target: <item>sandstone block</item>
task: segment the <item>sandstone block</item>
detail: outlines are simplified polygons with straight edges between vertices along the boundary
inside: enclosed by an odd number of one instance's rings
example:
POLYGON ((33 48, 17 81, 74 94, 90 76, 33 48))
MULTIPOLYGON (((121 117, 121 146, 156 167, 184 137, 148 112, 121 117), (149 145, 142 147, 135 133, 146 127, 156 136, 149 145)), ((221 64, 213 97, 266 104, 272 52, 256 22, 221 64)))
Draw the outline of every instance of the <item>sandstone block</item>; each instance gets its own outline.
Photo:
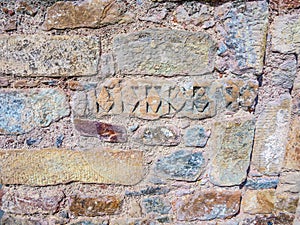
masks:
POLYGON ((275 206, 276 211, 279 212, 285 212, 295 214, 298 205, 299 199, 299 195, 294 195, 283 193, 276 193, 275 206))
POLYGON ((166 76, 183 75, 201 75, 211 73, 214 68, 214 59, 216 50, 216 46, 214 42, 208 34, 183 31, 178 30, 156 29, 152 30, 146 30, 124 35, 117 36, 114 40, 114 52, 119 73, 123 74, 140 75, 138 74, 151 75, 162 75, 166 76))
POLYGON ((47 9, 47 12, 44 24, 43 25, 45 30, 55 29, 78 28, 82 27, 97 28, 107 25, 117 23, 123 19, 123 15, 126 11, 126 5, 122 1, 108 0, 86 0, 82 1, 63 1, 57 2, 47 9))
POLYGON ((268 190, 248 190, 244 195, 242 201, 242 209, 245 213, 252 214, 265 214, 272 213, 272 212, 274 208, 275 194, 275 190, 271 189, 266 189, 268 190))
POLYGON ((296 193, 294 194, 300 193, 300 171, 294 171, 296 172, 291 172, 281 173, 280 176, 280 183, 278 187, 277 188, 278 192, 282 193, 285 192, 296 193))
POLYGON ((0 172, 0 183, 5 184, 21 184, 35 186, 41 186, 72 182, 76 181, 86 183, 104 183, 130 185, 136 184, 142 180, 144 175, 143 166, 143 152, 133 150, 127 151, 105 150, 104 149, 80 151, 56 149, 43 149, 34 151, 24 150, 4 150, 0 151, 0 167, 2 168, 0 172))
POLYGON ((0 134, 22 134, 28 132, 36 127, 46 127, 52 122, 59 120, 61 118, 69 115, 70 111, 68 100, 65 94, 62 90, 58 89, 26 89, 22 90, 8 89, 2 89, 0 92, 0 134))
POLYGON ((186 129, 186 131, 184 137, 185 146, 190 147, 204 147, 206 144, 210 136, 210 132, 206 131, 205 130, 202 126, 197 125, 186 129))
POLYGON ((199 191, 191 195, 188 195, 176 200, 174 203, 174 207, 177 213, 177 219, 181 221, 183 220, 187 221, 198 220, 210 220, 219 218, 222 219, 229 218, 233 216, 238 213, 240 207, 240 203, 241 195, 240 191, 222 191, 209 190, 205 191, 199 191))
POLYGON ((265 108, 263 112, 259 115, 258 120, 256 124, 256 128, 252 160, 252 166, 260 172, 264 174, 271 175, 276 175, 280 172, 282 165, 286 147, 287 143, 287 139, 289 130, 291 107, 291 99, 290 95, 286 94, 278 99, 269 103, 265 108))
POLYGON ((211 142, 216 144, 213 147, 213 154, 214 154, 210 168, 209 176, 212 183, 219 186, 227 186, 238 185, 242 183, 246 178, 250 162, 250 157, 252 149, 252 142, 254 137, 255 123, 254 118, 250 117, 251 118, 244 118, 220 122, 217 122, 214 127, 211 142))
POLYGON ((158 145, 161 146, 174 146, 179 144, 180 142, 180 132, 176 126, 172 125, 164 125, 166 126, 161 126, 143 127, 139 128, 137 132, 134 136, 135 139, 141 143, 152 146, 158 145))
POLYGON ((15 35, 11 36, 3 35, 0 38, 0 72, 6 74, 12 74, 20 76, 77 76, 94 75, 97 73, 97 69, 99 58, 100 47, 99 40, 93 37, 71 36, 57 36, 35 35, 15 35))

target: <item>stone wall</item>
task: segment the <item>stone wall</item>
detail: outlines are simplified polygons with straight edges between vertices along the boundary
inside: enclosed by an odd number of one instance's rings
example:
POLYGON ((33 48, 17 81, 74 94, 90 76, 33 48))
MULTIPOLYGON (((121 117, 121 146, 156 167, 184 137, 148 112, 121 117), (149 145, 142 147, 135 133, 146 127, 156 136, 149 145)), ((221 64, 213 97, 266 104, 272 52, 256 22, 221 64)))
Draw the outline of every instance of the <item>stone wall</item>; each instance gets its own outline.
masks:
POLYGON ((164 0, 88 0, 76 1, 0 0, 0 212, 1 224, 24 225, 80 224, 85 225, 149 225, 162 224, 197 225, 300 224, 300 90, 300 66, 298 59, 300 52, 300 0, 202 0, 196 1, 164 0))

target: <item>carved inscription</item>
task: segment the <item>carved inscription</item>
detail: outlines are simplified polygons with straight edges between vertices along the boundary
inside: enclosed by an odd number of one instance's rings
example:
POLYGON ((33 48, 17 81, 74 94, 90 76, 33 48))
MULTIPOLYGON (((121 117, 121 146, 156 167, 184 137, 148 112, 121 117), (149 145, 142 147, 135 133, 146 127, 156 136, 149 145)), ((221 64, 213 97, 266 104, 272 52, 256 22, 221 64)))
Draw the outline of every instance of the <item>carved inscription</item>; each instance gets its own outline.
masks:
POLYGON ((74 99, 75 115, 82 117, 92 115, 98 116, 123 114, 144 119, 154 120, 163 117, 187 117, 193 119, 202 119, 212 117, 216 115, 218 111, 222 112, 226 109, 234 112, 241 108, 247 110, 254 106, 258 85, 256 81, 245 81, 237 79, 235 80, 230 79, 190 81, 186 82, 167 81, 159 79, 140 79, 136 80, 126 79, 111 79, 102 84, 93 92, 86 93, 86 99, 95 99, 96 103, 92 107, 90 103, 86 104, 85 114, 76 114, 77 98, 74 99))

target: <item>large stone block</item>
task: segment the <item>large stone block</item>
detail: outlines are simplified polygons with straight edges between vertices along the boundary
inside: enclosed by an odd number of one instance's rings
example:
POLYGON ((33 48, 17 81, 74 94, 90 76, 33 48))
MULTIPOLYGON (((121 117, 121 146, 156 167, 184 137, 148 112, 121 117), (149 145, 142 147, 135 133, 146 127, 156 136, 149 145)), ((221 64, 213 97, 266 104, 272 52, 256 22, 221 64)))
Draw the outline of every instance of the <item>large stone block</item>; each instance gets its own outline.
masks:
POLYGON ((222 191, 208 190, 206 191, 199 191, 193 194, 185 196, 176 200, 174 203, 174 207, 177 213, 177 219, 180 220, 190 221, 195 220, 210 220, 219 218, 222 219, 229 218, 233 216, 239 212, 241 195, 240 191, 222 191))
POLYGON ((300 18, 299 13, 295 13, 293 14, 283 15, 275 17, 273 22, 271 26, 272 40, 272 50, 277 51, 283 53, 295 53, 300 54, 300 18))
POLYGON ((96 28, 111 24, 114 24, 122 20, 123 16, 122 16, 126 11, 126 5, 122 1, 108 0, 85 0, 83 1, 63 1, 57 2, 47 9, 47 12, 44 24, 43 25, 46 30, 54 29, 77 28, 83 27, 96 28))
POLYGON ((258 170, 258 172, 268 175, 278 175, 281 169, 286 148, 288 140, 288 135, 290 122, 291 112, 291 98, 289 94, 285 94, 278 99, 269 103, 265 108, 263 112, 259 115, 258 120, 256 124, 256 128, 252 160, 252 165, 254 169, 258 170))
POLYGON ((268 214, 273 212, 275 199, 275 190, 273 189, 269 189, 265 190, 248 190, 244 195, 242 201, 242 208, 243 212, 251 214, 268 214))
POLYGON ((144 175, 143 164, 143 153, 140 151, 118 151, 101 149, 97 150, 78 151, 72 150, 50 149, 45 149, 41 150, 4 150, 0 151, 0 183, 5 184, 21 184, 35 186, 55 185, 56 184, 73 182, 77 181, 87 183, 104 183, 130 185, 136 184, 142 180, 144 175))
POLYGON ((97 72, 97 68, 99 59, 100 47, 98 38, 77 36, 58 36, 36 35, 15 35, 11 36, 3 35, 0 38, 0 72, 6 74, 12 74, 20 76, 74 76, 95 75, 97 72))
POLYGON ((214 143, 213 150, 214 155, 211 163, 209 176, 212 183, 219 186, 226 186, 239 185, 246 179, 247 175, 247 171, 249 167, 255 128, 255 121, 253 117, 247 118, 240 118, 233 120, 218 122, 215 125, 212 135, 211 142, 214 143))
POLYGON ((70 114, 70 108, 67 97, 63 91, 59 89, 29 89, 25 90, 7 89, 2 89, 0 92, 0 134, 22 134, 27 132, 37 127, 47 127, 50 123, 70 114))
POLYGON ((192 119, 202 119, 212 117, 225 111, 234 112, 241 108, 247 111, 254 106, 257 93, 258 85, 257 81, 251 80, 246 81, 239 79, 202 80, 192 80, 184 82, 167 81, 160 78, 154 79, 108 79, 102 84, 98 86, 96 90, 87 92, 84 96, 79 95, 73 96, 74 115, 77 117, 87 117, 91 115, 98 117, 109 115, 125 115, 137 117, 143 119, 155 120, 161 117, 186 117, 192 119))
POLYGON ((183 75, 199 75, 211 73, 214 68, 214 61, 216 50, 216 46, 214 42, 208 34, 183 31, 177 30, 157 29, 155 30, 146 30, 124 35, 117 36, 114 40, 114 52, 119 73, 137 75, 141 74, 148 75, 162 75, 166 76, 183 75))

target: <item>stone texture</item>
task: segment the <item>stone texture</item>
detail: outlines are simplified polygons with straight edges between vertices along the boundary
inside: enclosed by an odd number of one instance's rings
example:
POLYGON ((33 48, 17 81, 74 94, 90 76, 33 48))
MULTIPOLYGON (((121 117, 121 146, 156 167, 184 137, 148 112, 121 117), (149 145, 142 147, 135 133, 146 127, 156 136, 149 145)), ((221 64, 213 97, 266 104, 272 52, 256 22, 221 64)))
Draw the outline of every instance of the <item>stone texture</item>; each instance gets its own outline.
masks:
POLYGON ((186 131, 184 135, 184 140, 185 146, 190 147, 204 147, 206 144, 210 135, 210 131, 205 131, 205 130, 202 126, 198 125, 191 127, 186 129, 186 131))
POLYGON ((175 152, 168 156, 158 159, 155 166, 155 172, 156 176, 173 180, 177 180, 194 181, 200 176, 204 169, 205 164, 205 160, 201 152, 196 152, 194 153, 190 151, 185 150, 181 150, 175 152))
MULTIPOLYGON (((283 213, 279 213, 278 215, 258 215, 253 219, 247 219, 242 222, 241 225, 289 225, 293 224, 294 215, 291 215, 283 213)), ((294 224, 294 225, 298 225, 296 224, 294 224)))
POLYGON ((70 36, 26 35, 2 35, 0 38, 0 72, 6 74, 12 74, 20 76, 74 76, 95 75, 97 72, 97 67, 99 59, 100 46, 98 38, 78 36, 70 36))
POLYGON ((122 202, 122 198, 117 196, 106 196, 94 197, 90 197, 72 196, 71 198, 71 202, 70 209, 71 213, 76 216, 87 216, 91 217, 105 215, 110 215, 118 213, 120 210, 122 202))
POLYGON ((274 208, 275 194, 275 190, 271 189, 266 189, 268 190, 248 190, 244 195, 242 201, 242 208, 243 212, 250 214, 265 214, 272 213, 272 212, 274 208))
POLYGON ((174 202, 174 207, 177 213, 177 219, 181 221, 182 220, 188 221, 197 220, 210 220, 219 218, 222 219, 229 218, 233 216, 239 212, 241 195, 240 191, 225 191, 208 190, 204 191, 199 191, 193 194, 185 196, 179 199, 174 202))
POLYGON ((186 117, 192 119, 202 119, 215 116, 217 112, 222 113, 226 112, 233 113, 241 109, 247 111, 254 108, 255 100, 257 93, 258 85, 257 81, 251 80, 246 81, 239 79, 199 80, 181 82, 169 81, 159 78, 153 79, 108 79, 98 86, 95 91, 81 92, 73 96, 72 103, 74 110, 74 114, 78 117, 88 117, 92 115, 100 118, 107 115, 119 115, 137 117, 143 119, 154 120, 163 117, 186 117))
POLYGON ((162 195, 166 194, 170 192, 170 189, 165 187, 157 186, 159 187, 152 187, 150 186, 145 189, 143 189, 139 191, 125 191, 125 195, 128 196, 136 196, 153 195, 162 195))
POLYGON ((102 149, 85 151, 66 150, 58 149, 44 149, 31 151, 27 150, 4 150, 0 151, 0 167, 2 168, 0 172, 0 183, 5 184, 20 184, 38 186, 51 185, 76 181, 87 183, 104 183, 130 185, 136 184, 142 180, 144 175, 143 166, 143 152, 131 150, 127 151, 106 150, 102 149))
POLYGON ((82 27, 97 28, 107 25, 117 23, 121 21, 123 15, 126 11, 126 5, 122 1, 110 0, 86 0, 82 1, 65 1, 57 2, 47 9, 47 12, 44 24, 43 25, 45 30, 55 29, 78 28, 82 27))
POLYGON ((74 119, 74 124, 75 128, 81 135, 86 136, 97 137, 101 140, 105 142, 111 142, 115 143, 126 142, 127 140, 127 135, 126 128, 123 126, 109 124, 97 121, 84 120, 78 119, 74 119))
POLYGON ((215 20, 220 20, 221 24, 217 26, 217 31, 221 38, 222 42, 220 41, 218 53, 221 57, 217 66, 221 70, 227 69, 232 72, 238 74, 243 74, 247 71, 257 74, 261 74, 263 67, 268 26, 268 18, 269 14, 268 9, 268 3, 265 1, 250 1, 245 3, 244 7, 241 7, 241 4, 234 4, 230 2, 225 4, 220 4, 220 6, 216 7, 215 16, 215 20))
POLYGON ((179 144, 180 142, 180 132, 176 126, 172 125, 165 125, 163 126, 154 126, 148 127, 150 126, 144 126, 138 129, 136 133, 133 137, 139 142, 146 145, 154 146, 158 145, 159 146, 174 146, 179 144))
POLYGON ((300 171, 297 171, 293 172, 289 172, 283 173, 283 171, 280 175, 280 183, 277 189, 280 193, 286 192, 289 193, 296 193, 294 194, 300 193, 300 171))
POLYGON ((208 34, 183 31, 178 30, 156 29, 152 30, 145 30, 129 34, 117 36, 114 40, 114 52, 119 73, 137 75, 141 74, 148 75, 162 75, 166 76, 183 75, 200 75, 210 73, 214 70, 214 58, 216 50, 216 46, 214 42, 208 34))
POLYGON ((299 199, 299 194, 295 195, 285 194, 287 193, 279 194, 281 193, 276 193, 275 204, 275 208, 277 212, 283 212, 295 214, 298 205, 299 199))
POLYGON ((61 118, 69 115, 70 111, 68 100, 65 94, 62 90, 58 89, 25 89, 21 90, 11 89, 2 89, 0 92, 0 134, 22 134, 28 132, 33 129, 37 127, 46 127, 51 123, 60 119, 61 118))
POLYGON ((252 166, 256 169, 261 173, 268 175, 278 175, 281 169, 287 143, 287 138, 289 130, 291 107, 291 98, 289 94, 284 94, 278 99, 267 104, 263 112, 259 116, 256 124, 256 128, 252 160, 252 166))
POLYGON ((270 4, 272 8, 273 9, 281 11, 281 10, 288 9, 299 8, 300 6, 300 0, 270 0, 270 4))
POLYGON ((62 206, 61 204, 65 196, 64 192, 61 190, 57 190, 49 188, 38 188, 20 187, 15 190, 11 190, 7 191, 3 198, 3 203, 2 208, 6 213, 21 214, 27 214, 29 215, 38 213, 41 214, 53 214, 58 212, 62 206))
POLYGON ((238 185, 242 183, 246 178, 250 162, 250 157, 252 149, 252 142, 254 137, 255 123, 253 116, 246 118, 239 118, 237 119, 219 122, 216 122, 213 131, 211 142, 214 143, 213 150, 214 155, 211 163, 209 176, 212 183, 219 186, 227 186, 238 185))
POLYGON ((283 15, 275 17, 273 22, 271 26, 272 38, 272 50, 277 51, 283 53, 295 53, 300 54, 300 18, 299 13, 292 13, 294 14, 287 15, 283 15))
POLYGON ((277 178, 255 178, 253 179, 247 179, 245 186, 250 189, 268 189, 273 188, 274 190, 277 186, 279 182, 279 179, 277 178))
POLYGON ((144 198, 141 203, 143 210, 144 213, 150 213, 163 214, 167 214, 169 213, 171 209, 171 205, 166 199, 159 197, 151 197, 149 198, 144 198))

